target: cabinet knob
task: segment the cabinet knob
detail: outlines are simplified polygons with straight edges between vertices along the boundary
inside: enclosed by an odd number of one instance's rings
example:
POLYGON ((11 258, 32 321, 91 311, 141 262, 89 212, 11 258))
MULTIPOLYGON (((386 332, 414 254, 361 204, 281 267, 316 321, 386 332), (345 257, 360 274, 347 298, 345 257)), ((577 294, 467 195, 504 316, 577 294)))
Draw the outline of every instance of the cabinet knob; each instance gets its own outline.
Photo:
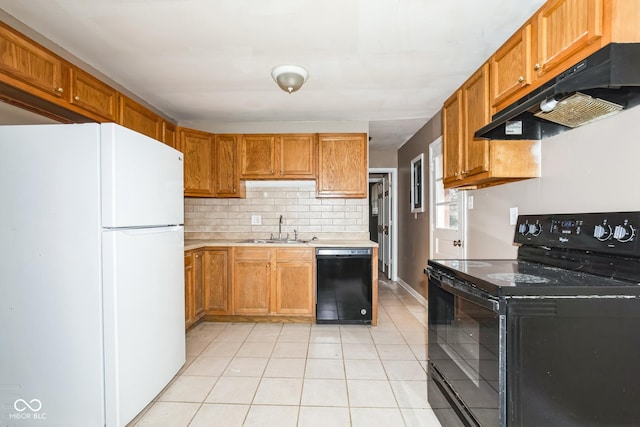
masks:
POLYGON ((518 78, 518 82, 520 83, 524 82, 524 78, 525 77, 521 76, 518 78))
POLYGON ((64 91, 62 87, 58 87, 57 89, 56 87, 56 92, 59 93, 63 93, 63 91, 64 91))
POLYGON ((535 64, 534 69, 536 71, 538 71, 541 67, 541 65, 539 64, 535 64))
POLYGON ((78 96, 74 96, 74 100, 76 101, 80 101, 80 97, 78 96))

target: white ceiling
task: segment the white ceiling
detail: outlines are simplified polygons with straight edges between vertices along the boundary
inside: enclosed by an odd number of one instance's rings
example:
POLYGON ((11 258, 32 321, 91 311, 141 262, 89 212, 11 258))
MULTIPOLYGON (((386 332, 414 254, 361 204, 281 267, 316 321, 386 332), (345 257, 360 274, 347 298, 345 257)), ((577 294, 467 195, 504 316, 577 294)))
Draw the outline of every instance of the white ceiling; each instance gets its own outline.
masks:
POLYGON ((542 4, 543 0, 33 0, 0 0, 0 8, 179 122, 208 121, 215 122, 368 121, 372 148, 381 150, 398 148, 438 111, 446 98, 542 4), (306 67, 310 78, 300 91, 290 95, 280 90, 270 76, 271 69, 280 64, 293 64, 306 67))

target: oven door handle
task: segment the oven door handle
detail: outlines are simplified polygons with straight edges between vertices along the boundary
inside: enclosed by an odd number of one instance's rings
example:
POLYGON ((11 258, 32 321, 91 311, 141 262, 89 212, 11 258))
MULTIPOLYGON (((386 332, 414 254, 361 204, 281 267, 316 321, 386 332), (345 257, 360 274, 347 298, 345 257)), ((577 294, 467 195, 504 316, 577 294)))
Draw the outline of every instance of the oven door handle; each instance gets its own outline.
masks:
POLYGON ((463 285, 455 283, 450 284, 440 280, 440 287, 445 290, 459 297, 467 300, 472 303, 476 304, 492 311, 499 314, 499 302, 495 300, 484 297, 479 295, 475 295, 472 290, 463 285))

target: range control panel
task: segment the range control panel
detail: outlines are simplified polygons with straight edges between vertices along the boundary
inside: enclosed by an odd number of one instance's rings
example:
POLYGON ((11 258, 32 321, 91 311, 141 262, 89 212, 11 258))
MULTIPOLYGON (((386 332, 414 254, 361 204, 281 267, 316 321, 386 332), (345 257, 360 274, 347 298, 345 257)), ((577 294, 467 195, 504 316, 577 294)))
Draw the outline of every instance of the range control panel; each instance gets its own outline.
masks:
POLYGON ((574 249, 624 255, 640 256, 639 232, 640 222, 640 212, 616 212, 610 213, 553 214, 549 215, 520 215, 516 224, 514 242, 525 245, 543 246, 574 249))

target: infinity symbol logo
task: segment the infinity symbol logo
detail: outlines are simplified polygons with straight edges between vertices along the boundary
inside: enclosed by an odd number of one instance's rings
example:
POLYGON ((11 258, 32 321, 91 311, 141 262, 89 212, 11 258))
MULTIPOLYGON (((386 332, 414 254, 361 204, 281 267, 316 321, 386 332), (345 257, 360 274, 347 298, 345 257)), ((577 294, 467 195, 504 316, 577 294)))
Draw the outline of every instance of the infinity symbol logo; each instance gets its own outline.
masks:
POLYGON ((14 402, 14 407, 17 412, 22 412, 28 409, 34 412, 39 412, 42 407, 42 402, 38 399, 33 399, 28 402, 23 399, 19 399, 14 402))

